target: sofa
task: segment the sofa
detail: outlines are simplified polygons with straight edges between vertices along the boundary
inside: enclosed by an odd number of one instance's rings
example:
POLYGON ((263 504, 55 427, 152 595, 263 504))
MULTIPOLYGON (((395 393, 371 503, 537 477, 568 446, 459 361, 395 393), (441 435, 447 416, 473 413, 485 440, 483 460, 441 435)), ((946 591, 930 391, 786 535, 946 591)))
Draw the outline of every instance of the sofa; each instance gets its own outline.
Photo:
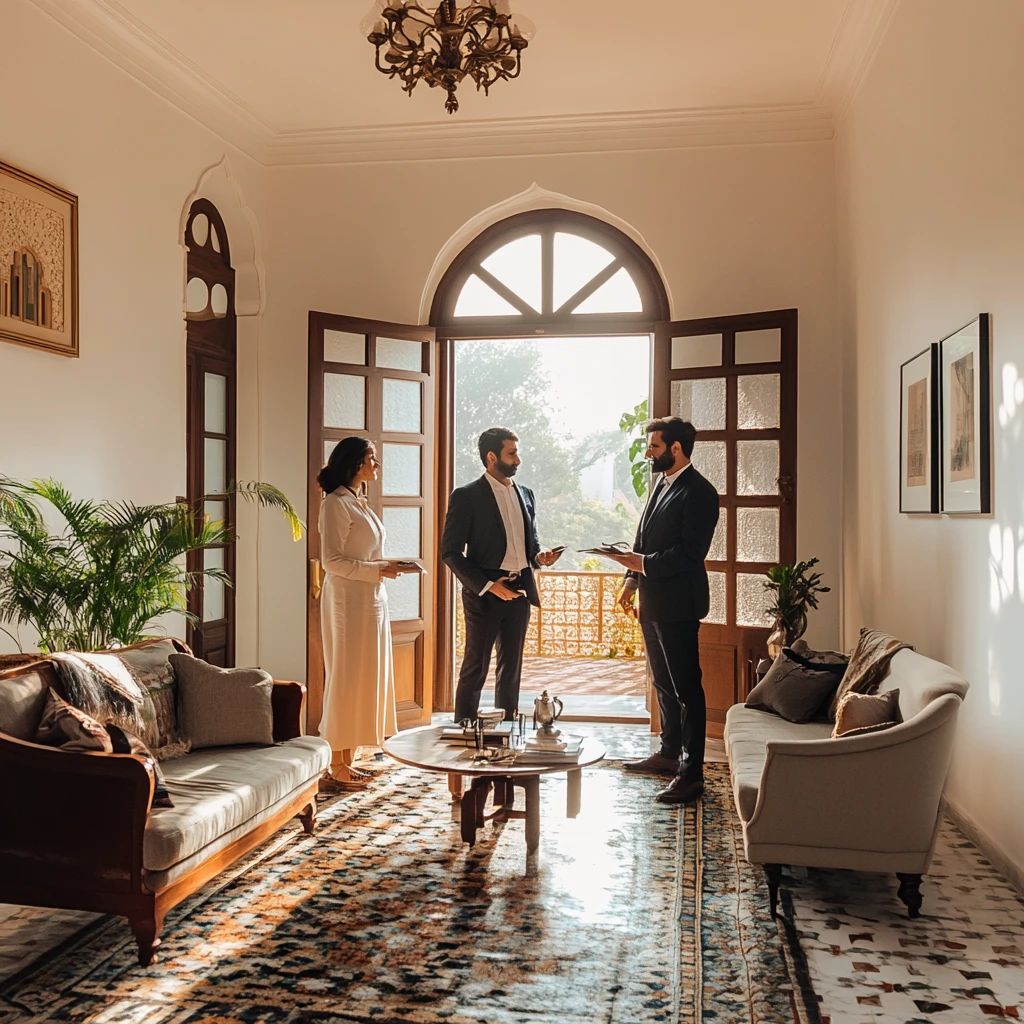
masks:
POLYGON ((905 648, 894 655, 879 692, 898 689, 902 723, 880 731, 831 739, 832 722, 814 721, 798 724, 737 703, 727 714, 724 736, 735 804, 743 829, 745 856, 749 862, 763 866, 768 886, 771 915, 775 918, 782 865, 897 873, 900 897, 912 918, 918 916, 922 901, 920 886, 931 860, 937 832, 940 800, 951 756, 957 715, 969 683, 950 667, 905 648))
POLYGON ((160 763, 174 807, 152 807, 153 777, 143 756, 98 752, 71 752, 33 742, 50 687, 57 683, 52 663, 39 660, 0 672, 0 902, 86 910, 127 916, 137 942, 139 964, 151 963, 166 912, 297 816, 308 834, 314 829, 319 780, 330 765, 330 746, 322 739, 302 735, 301 721, 304 687, 294 682, 274 682, 271 693, 274 745, 205 748, 160 763))

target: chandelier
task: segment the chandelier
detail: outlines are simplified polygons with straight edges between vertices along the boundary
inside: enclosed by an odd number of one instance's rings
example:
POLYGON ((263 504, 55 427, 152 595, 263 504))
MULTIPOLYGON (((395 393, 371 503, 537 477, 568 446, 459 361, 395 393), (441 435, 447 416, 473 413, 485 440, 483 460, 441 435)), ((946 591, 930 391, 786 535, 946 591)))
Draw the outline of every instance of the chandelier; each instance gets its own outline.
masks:
POLYGON ((442 0, 435 11, 424 9, 414 0, 377 0, 361 24, 361 29, 376 49, 375 63, 378 70, 392 78, 399 77, 404 91, 411 95, 418 81, 424 81, 431 87, 441 87, 447 91, 446 110, 453 115, 459 106, 455 93, 459 83, 468 76, 486 93, 497 80, 518 78, 521 68, 521 54, 534 34, 534 27, 528 19, 511 13, 508 0, 472 0, 460 9, 456 0, 442 0))

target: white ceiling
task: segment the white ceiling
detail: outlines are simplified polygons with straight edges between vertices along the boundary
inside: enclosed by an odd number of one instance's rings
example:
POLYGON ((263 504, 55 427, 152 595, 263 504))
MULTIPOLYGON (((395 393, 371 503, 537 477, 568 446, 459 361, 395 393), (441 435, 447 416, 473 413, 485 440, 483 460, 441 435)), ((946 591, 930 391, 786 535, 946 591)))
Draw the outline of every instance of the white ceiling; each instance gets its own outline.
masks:
POLYGON ((540 122, 551 135, 552 121, 574 126, 643 123, 646 127, 728 121, 777 130, 780 116, 803 117, 834 119, 869 61, 899 0, 649 0, 646 4, 616 0, 512 0, 537 26, 537 35, 524 52, 521 78, 496 84, 487 98, 469 83, 459 89, 460 112, 446 115, 443 92, 420 85, 410 97, 373 67, 373 48, 359 32, 369 0, 32 0, 136 76, 223 132, 229 123, 243 149, 272 151, 275 145, 318 144, 328 132, 351 143, 352 133, 393 133, 399 125, 423 133, 488 131, 492 142, 503 125, 516 129, 540 122))

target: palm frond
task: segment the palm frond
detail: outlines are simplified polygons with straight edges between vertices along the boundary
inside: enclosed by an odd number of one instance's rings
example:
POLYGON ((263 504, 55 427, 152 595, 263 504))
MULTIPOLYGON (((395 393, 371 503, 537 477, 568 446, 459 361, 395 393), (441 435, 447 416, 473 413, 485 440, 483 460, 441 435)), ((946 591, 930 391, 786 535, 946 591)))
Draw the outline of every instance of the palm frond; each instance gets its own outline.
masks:
POLYGON ((231 483, 229 490, 251 503, 280 510, 291 527, 294 542, 300 540, 305 530, 305 525, 301 520, 295 507, 283 492, 274 485, 256 481, 231 483))

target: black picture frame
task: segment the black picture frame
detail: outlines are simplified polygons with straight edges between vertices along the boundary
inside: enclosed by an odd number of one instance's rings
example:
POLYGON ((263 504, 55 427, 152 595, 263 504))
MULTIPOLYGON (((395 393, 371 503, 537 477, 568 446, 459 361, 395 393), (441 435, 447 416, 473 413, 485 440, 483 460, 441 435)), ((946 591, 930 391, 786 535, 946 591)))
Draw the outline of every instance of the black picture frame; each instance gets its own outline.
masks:
POLYGON ((940 507, 940 468, 939 451, 940 423, 938 381, 939 345, 934 343, 903 363, 900 368, 900 385, 899 512, 909 514, 937 514, 940 507))
POLYGON ((992 431, 991 366, 991 326, 989 314, 983 313, 939 342, 939 381, 941 486, 940 493, 940 511, 947 515, 986 515, 991 513, 991 435, 992 431))

